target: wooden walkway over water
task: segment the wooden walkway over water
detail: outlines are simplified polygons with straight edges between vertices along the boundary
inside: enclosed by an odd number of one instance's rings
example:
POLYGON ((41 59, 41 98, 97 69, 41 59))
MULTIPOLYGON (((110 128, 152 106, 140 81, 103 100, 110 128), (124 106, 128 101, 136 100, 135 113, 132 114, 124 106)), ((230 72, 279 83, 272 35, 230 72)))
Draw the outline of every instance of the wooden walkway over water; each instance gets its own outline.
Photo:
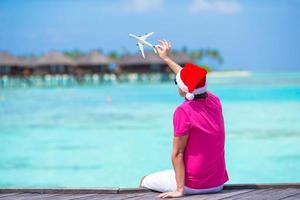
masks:
MULTIPOLYGON (((86 189, 69 189, 60 188, 56 189, 0 189, 0 200, 102 200, 106 199, 117 200, 123 200, 121 199, 131 200, 146 199, 144 200, 160 199, 156 197, 159 193, 140 188, 108 188, 86 189)), ((235 199, 260 200, 300 200, 300 183, 296 183, 294 184, 231 184, 224 186, 224 190, 221 192, 213 194, 207 194, 187 196, 175 199, 194 200, 231 200, 235 199)))

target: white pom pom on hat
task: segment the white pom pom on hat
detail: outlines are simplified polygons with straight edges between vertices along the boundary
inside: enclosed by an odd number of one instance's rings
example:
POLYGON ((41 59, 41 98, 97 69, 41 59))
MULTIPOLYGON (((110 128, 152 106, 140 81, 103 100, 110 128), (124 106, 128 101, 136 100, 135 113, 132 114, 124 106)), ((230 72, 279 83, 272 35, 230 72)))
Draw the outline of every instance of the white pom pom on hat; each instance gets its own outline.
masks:
POLYGON ((187 63, 177 74, 176 77, 176 81, 178 86, 182 91, 187 92, 185 96, 187 100, 193 100, 195 95, 196 94, 200 94, 206 92, 206 76, 207 72, 205 68, 200 67, 191 63, 187 63))
POLYGON ((194 99, 194 94, 192 93, 186 93, 185 97, 187 98, 185 99, 192 100, 194 99))

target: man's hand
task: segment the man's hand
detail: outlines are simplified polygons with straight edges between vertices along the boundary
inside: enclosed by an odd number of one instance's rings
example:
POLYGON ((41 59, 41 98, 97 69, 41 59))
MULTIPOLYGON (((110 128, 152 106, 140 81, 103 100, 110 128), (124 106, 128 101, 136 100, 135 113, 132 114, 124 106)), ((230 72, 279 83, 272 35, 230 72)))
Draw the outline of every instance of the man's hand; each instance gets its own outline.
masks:
POLYGON ((159 40, 160 44, 161 45, 156 45, 155 48, 157 50, 158 54, 161 59, 165 60, 169 58, 170 58, 171 45, 170 42, 169 42, 165 40, 159 40))
POLYGON ((170 58, 171 45, 170 42, 169 42, 165 40, 159 40, 160 44, 161 45, 156 45, 155 48, 157 51, 160 58, 164 60, 164 61, 176 75, 182 68, 170 58))
POLYGON ((183 192, 177 191, 173 191, 175 192, 168 192, 162 193, 156 197, 163 198, 173 198, 180 197, 184 196, 183 192))

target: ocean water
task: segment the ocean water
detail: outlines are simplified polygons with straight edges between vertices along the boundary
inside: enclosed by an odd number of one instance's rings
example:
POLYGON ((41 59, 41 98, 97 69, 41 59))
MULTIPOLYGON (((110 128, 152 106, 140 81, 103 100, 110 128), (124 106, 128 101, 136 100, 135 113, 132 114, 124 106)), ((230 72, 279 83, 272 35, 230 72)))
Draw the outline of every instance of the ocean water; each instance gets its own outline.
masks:
MULTIPOLYGON (((172 117, 174 109, 184 100, 177 93, 176 86, 171 82, 163 83, 139 84, 138 83, 106 84, 98 86, 82 86, 70 88, 34 88, 0 89, 0 187, 137 187, 141 177, 150 173, 171 168, 170 154, 173 134, 172 129, 172 117)), ((300 73, 255 73, 248 77, 208 78, 209 90, 219 96, 222 102, 226 129, 226 155, 227 167, 230 179, 229 183, 264 183, 287 182, 300 182, 300 73)))

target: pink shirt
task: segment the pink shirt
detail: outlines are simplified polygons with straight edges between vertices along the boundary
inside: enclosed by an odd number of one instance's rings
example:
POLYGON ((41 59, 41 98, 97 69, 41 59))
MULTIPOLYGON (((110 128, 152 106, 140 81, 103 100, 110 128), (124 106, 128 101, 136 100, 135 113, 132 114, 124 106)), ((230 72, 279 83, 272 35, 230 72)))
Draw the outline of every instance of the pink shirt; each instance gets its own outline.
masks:
POLYGON ((175 110, 173 119, 174 131, 174 136, 178 137, 186 135, 189 135, 184 154, 185 172, 185 186, 197 189, 204 189, 219 186, 229 180, 226 168, 224 154, 225 133, 221 102, 218 97, 209 92, 208 93, 208 97, 203 99, 198 99, 190 101, 186 100, 175 110))

